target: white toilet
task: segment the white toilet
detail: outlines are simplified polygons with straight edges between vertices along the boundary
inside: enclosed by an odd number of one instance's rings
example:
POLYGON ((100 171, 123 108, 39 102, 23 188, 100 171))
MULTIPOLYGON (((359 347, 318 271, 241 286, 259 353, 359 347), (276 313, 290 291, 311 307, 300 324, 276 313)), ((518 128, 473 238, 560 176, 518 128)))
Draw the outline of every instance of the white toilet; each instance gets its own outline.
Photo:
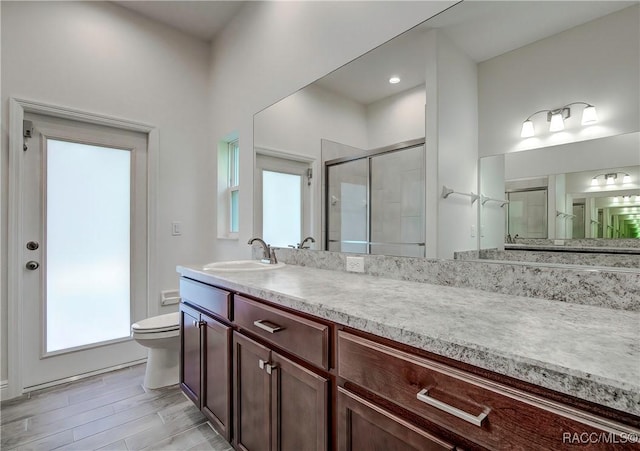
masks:
POLYGON ((148 357, 144 380, 144 387, 152 389, 173 385, 179 383, 179 370, 180 316, 179 312, 174 312, 145 319, 135 323, 131 326, 132 336, 137 342, 148 349, 148 357))

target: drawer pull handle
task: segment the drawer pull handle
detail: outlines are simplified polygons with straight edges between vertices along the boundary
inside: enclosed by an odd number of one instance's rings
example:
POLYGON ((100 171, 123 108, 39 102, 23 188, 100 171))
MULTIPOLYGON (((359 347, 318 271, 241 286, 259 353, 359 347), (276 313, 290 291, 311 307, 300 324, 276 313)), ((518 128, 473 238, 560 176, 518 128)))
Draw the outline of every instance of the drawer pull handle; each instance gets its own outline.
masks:
POLYGON ((269 322, 265 320, 257 320, 253 322, 255 326, 272 334, 284 329, 284 328, 273 323, 269 322))
POLYGON ((479 415, 475 416, 432 397, 428 395, 428 389, 422 389, 417 395, 417 399, 427 404, 452 415, 468 422, 476 426, 481 427, 484 420, 487 416, 489 412, 483 412, 479 415))

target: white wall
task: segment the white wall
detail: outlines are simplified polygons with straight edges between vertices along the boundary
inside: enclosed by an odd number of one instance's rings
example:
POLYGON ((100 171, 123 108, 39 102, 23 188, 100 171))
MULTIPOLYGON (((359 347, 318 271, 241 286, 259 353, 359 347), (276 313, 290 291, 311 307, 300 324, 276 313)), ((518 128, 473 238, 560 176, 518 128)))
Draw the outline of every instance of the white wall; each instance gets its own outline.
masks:
POLYGON ((367 148, 367 129, 365 109, 362 105, 347 98, 334 93, 317 85, 309 85, 257 114, 254 123, 254 146, 310 156, 319 160, 321 151, 321 139, 326 139, 360 148, 367 148))
MULTIPOLYGON (((251 180, 253 171, 253 114, 346 63, 367 51, 450 6, 453 2, 256 2, 247 4, 214 42, 210 85, 210 104, 213 112, 210 132, 212 140, 216 140, 234 130, 239 131, 241 152, 241 174, 242 182, 239 240, 218 240, 214 243, 215 259, 245 258, 251 254, 246 243, 253 231, 253 185, 251 180)), ((212 157, 209 164, 215 168, 216 163, 212 157)), ((210 227, 216 227, 213 220, 210 227)))
POLYGON ((426 94, 424 84, 406 90, 393 96, 389 96, 366 106, 368 149, 374 149, 415 139, 424 138, 425 134, 425 110, 426 94))
POLYGON ((510 180, 555 174, 631 166, 640 164, 640 133, 635 132, 626 134, 555 146, 552 146, 530 151, 510 153, 505 156, 505 179, 510 180))
MULTIPOLYGON (((205 125, 208 121, 208 97, 209 45, 151 21, 114 4, 101 2, 2 2, 2 69, 1 102, 4 107, 11 96, 147 123, 158 127, 160 136, 159 177, 157 262, 159 286, 150 288, 151 312, 176 310, 176 306, 164 309, 159 308, 159 290, 176 289, 179 282, 174 268, 179 263, 200 262, 210 257, 210 251, 200 243, 210 241, 211 230, 207 227, 209 211, 203 208, 209 197, 207 192, 202 190, 201 181, 210 177, 212 170, 208 165, 210 148, 205 125), (184 234, 180 237, 171 237, 171 221, 182 221, 184 234)), ((7 219, 8 109, 3 107, 1 140, 2 148, 2 249, 7 249, 7 219)), ((7 378, 7 302, 6 281, 7 255, 2 252, 2 355, 0 379, 7 378)))
POLYGON ((435 30, 430 32, 430 41, 435 42, 435 46, 429 49, 427 80, 427 104, 426 111, 427 133, 426 141, 427 151, 427 257, 451 259, 456 251, 476 250, 478 245, 477 231, 473 237, 470 229, 477 225, 477 203, 471 204, 471 198, 453 195, 444 200, 441 195, 443 184, 453 190, 466 193, 478 193, 477 172, 478 150, 478 112, 477 65, 444 34, 435 30), (437 218, 433 213, 432 204, 437 204, 437 218), (434 165, 437 170, 436 174, 432 173, 434 165))
POLYGON ((479 152, 483 156, 554 145, 632 132, 640 129, 640 90, 638 82, 640 78, 640 30, 639 23, 640 7, 633 6, 478 64, 479 108, 480 121, 479 152), (581 126, 582 106, 571 107, 572 117, 565 121, 565 132, 549 133, 545 115, 536 115, 533 120, 537 135, 524 140, 520 136, 522 122, 537 110, 557 108, 574 101, 589 102, 597 107, 599 122, 586 128, 581 126))

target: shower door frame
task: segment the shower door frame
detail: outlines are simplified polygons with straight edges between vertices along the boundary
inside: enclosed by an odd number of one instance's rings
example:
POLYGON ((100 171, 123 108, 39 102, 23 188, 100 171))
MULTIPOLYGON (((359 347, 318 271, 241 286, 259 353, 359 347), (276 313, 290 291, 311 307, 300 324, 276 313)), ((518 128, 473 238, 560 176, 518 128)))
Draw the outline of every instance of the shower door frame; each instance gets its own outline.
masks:
MULTIPOLYGON (((366 233, 367 237, 366 247, 367 251, 365 255, 371 255, 371 179, 372 175, 371 158, 390 153, 398 152, 422 145, 425 146, 426 153, 426 138, 417 138, 419 139, 410 140, 370 150, 358 155, 338 158, 326 161, 324 165, 323 177, 324 181, 323 223, 324 227, 323 241, 322 245, 324 250, 329 250, 329 209, 330 205, 329 186, 329 171, 331 167, 359 160, 368 159, 367 205, 367 229, 366 233)), ((426 243, 422 243, 425 248, 425 256, 426 254, 426 243)), ((424 211, 425 219, 426 221, 426 211, 424 211)), ((426 177, 426 166, 425 169, 425 179, 426 177)))

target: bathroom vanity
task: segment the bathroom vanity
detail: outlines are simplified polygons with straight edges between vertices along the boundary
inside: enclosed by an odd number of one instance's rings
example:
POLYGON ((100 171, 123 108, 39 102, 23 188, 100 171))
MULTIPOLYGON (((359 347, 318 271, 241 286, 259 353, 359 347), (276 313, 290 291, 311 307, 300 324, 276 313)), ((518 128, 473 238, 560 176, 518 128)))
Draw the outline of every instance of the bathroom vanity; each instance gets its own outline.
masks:
POLYGON ((288 265, 275 271, 219 272, 181 265, 181 385, 184 392, 205 414, 220 433, 238 449, 248 450, 493 449, 637 449, 640 430, 640 369, 638 313, 413 282, 288 265))

